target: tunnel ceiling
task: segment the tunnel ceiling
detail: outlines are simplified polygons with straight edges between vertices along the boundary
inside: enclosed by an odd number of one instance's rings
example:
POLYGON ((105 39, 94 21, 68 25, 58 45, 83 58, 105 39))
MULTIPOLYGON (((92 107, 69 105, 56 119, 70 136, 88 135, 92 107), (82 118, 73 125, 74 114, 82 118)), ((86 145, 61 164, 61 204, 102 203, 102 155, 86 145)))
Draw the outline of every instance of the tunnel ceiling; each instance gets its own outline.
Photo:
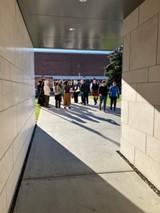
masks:
POLYGON ((34 46, 36 48, 53 48, 76 49, 87 49, 106 50, 110 50, 118 46, 121 42, 121 38, 122 20, 141 3, 144 1, 142 0, 75 0, 18 0, 19 5, 34 46))

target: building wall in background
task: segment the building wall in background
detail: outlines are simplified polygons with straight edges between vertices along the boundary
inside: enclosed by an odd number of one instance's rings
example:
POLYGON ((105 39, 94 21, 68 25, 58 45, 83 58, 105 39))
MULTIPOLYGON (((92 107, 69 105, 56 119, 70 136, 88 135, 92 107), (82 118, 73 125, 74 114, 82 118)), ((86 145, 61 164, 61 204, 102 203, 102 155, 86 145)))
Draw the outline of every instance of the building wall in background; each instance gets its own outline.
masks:
POLYGON ((148 179, 160 189, 160 0, 145 0, 143 4, 138 8, 128 17, 124 21, 124 27, 123 31, 124 37, 124 49, 123 72, 122 111, 122 128, 121 151, 148 179))
POLYGON ((24 160, 31 137, 35 123, 34 112, 34 62, 34 58, 32 46, 30 39, 17 4, 15 0, 1 0, 0 3, 0 213, 7 213, 11 202, 24 160))
POLYGON ((107 56, 105 55, 99 55, 89 54, 91 55, 83 54, 72 54, 52 53, 35 53, 35 74, 38 75, 51 75, 56 76, 54 75, 61 76, 104 76, 104 66, 108 61, 107 56))

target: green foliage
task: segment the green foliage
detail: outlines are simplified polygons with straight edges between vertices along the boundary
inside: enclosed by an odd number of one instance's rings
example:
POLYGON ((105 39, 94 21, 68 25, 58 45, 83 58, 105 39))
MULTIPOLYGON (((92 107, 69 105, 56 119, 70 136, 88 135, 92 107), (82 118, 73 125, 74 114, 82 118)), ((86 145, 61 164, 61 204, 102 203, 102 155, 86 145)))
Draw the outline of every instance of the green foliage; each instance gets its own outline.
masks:
POLYGON ((106 65, 105 64, 104 70, 105 68, 105 74, 108 78, 108 80, 110 84, 114 81, 116 81, 119 86, 121 86, 122 70, 122 58, 123 52, 123 48, 122 46, 118 48, 113 51, 113 53, 108 56, 109 58, 110 63, 106 65))
POLYGON ((41 107, 37 102, 36 100, 35 102, 35 114, 36 122, 38 120, 41 108, 41 107))

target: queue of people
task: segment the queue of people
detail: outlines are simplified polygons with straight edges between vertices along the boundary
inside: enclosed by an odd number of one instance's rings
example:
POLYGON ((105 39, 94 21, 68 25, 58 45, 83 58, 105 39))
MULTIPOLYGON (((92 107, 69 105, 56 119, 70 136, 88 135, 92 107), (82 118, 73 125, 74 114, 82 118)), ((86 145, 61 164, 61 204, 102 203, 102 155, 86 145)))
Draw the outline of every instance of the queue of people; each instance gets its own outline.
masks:
POLYGON ((37 88, 37 92, 38 102, 40 105, 48 108, 49 106, 49 101, 51 93, 52 91, 55 97, 55 107, 57 108, 61 108, 61 104, 63 101, 64 109, 71 108, 71 101, 72 97, 74 99, 74 103, 79 103, 79 97, 81 97, 81 101, 80 103, 84 105, 88 105, 89 103, 89 95, 93 96, 94 104, 95 105, 97 105, 99 99, 99 110, 103 110, 105 112, 107 108, 106 109, 107 99, 109 95, 110 101, 110 110, 112 110, 116 111, 117 99, 119 98, 120 92, 119 88, 114 80, 111 86, 109 86, 106 80, 99 82, 95 79, 90 83, 90 82, 84 80, 78 81, 57 81, 51 82, 51 81, 47 79, 43 79, 38 82, 37 88))

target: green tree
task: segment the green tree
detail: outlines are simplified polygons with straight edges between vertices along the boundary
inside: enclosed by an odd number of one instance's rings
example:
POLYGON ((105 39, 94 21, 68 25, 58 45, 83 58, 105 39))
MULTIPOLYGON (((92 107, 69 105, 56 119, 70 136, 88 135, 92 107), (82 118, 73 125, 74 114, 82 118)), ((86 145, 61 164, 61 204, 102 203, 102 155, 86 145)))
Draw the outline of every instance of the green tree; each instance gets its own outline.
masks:
POLYGON ((114 50, 113 51, 108 57, 109 57, 109 64, 105 65, 105 74, 108 78, 108 81, 110 85, 113 81, 116 81, 119 86, 121 86, 122 72, 122 60, 123 52, 123 48, 122 46, 114 50))

